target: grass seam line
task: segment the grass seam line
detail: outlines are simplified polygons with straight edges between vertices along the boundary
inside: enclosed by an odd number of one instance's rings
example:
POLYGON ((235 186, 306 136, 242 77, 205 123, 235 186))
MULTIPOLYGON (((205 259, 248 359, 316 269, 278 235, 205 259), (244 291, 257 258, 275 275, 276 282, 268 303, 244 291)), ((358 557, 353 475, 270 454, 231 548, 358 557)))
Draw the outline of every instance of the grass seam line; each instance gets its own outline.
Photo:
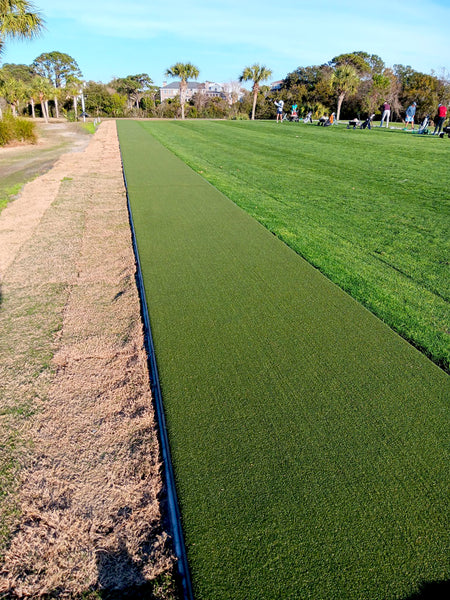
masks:
POLYGON ((150 384, 156 410, 162 456, 164 467, 164 475, 167 491, 167 500, 170 526, 173 537, 174 549, 177 560, 177 566, 183 593, 183 600, 194 600, 187 556, 182 527, 179 507, 171 458, 158 372, 148 309, 145 295, 144 286, 135 232, 134 225, 122 155, 120 151, 123 178, 126 193, 129 221, 136 264, 136 276, 143 320, 145 348, 150 372, 150 384))

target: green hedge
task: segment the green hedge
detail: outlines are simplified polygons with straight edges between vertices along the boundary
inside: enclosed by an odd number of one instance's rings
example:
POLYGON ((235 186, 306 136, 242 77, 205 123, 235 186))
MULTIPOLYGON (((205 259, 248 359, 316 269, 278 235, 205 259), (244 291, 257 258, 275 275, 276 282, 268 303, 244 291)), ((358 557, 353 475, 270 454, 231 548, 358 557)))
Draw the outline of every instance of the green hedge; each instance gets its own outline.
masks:
POLYGON ((0 122, 0 146, 3 146, 9 143, 16 141, 33 143, 33 144, 37 142, 37 136, 34 123, 27 119, 19 117, 14 117, 8 113, 0 122))

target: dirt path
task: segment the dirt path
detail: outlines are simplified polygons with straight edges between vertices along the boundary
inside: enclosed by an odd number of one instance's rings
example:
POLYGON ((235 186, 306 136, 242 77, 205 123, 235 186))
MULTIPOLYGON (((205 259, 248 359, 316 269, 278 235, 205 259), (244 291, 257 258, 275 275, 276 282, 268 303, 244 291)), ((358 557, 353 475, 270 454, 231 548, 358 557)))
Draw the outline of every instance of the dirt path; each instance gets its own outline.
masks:
POLYGON ((174 598, 173 561, 169 537, 163 526, 163 491, 155 422, 150 393, 132 250, 115 123, 103 122, 85 152, 63 155, 49 172, 27 185, 19 199, 8 206, 0 216, 1 337, 0 350, 0 488, 9 492, 0 496, 0 592, 7 597, 35 597, 45 594, 74 598, 96 590, 123 590, 119 597, 137 587, 146 590, 146 598, 174 598))
POLYGON ((48 123, 37 120, 36 127, 38 138, 37 144, 17 144, 13 146, 0 147, 0 179, 5 186, 14 183, 23 183, 49 170, 63 153, 81 151, 85 149, 90 140, 90 135, 83 127, 81 123, 70 123, 66 121, 52 121, 48 123))
POLYGON ((81 152, 87 147, 91 137, 78 123, 65 123, 40 123, 37 127, 39 137, 36 145, 20 145, 13 147, 0 147, 0 194, 10 187, 31 180, 23 189, 22 200, 16 204, 10 203, 7 212, 0 221, 0 235, 4 243, 0 257, 0 276, 6 269, 20 246, 31 233, 54 198, 61 181, 59 175, 67 169, 66 160, 60 161, 62 155, 69 152, 81 152), (39 175, 43 175, 36 181, 32 180, 39 175))

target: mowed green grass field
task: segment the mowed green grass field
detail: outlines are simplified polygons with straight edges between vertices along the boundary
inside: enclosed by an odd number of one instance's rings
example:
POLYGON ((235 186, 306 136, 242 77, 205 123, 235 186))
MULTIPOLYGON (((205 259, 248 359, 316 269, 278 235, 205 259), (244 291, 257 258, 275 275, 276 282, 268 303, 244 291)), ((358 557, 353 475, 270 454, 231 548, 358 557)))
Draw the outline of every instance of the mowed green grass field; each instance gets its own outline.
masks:
MULTIPOLYGON (((449 376, 161 145, 155 135, 174 145, 185 135, 201 137, 216 123, 157 123, 117 122, 152 329, 188 557, 196 600, 362 600, 407 600, 424 585, 449 580, 448 546, 449 376)), ((270 138, 281 139, 291 131, 273 131, 275 124, 218 124, 218 130, 244 136, 249 148, 270 138)), ((228 149, 229 160, 242 148, 239 143, 228 149)), ((215 144, 209 143, 210 161, 215 153, 215 144)), ((253 204, 258 207, 259 200, 255 186, 253 204)), ((308 140, 331 132, 320 130, 308 140)), ((219 152, 223 142, 219 134, 216 142, 219 152)), ((253 194, 240 184, 247 199, 253 194)), ((267 156, 268 182, 272 177, 267 156)))
POLYGON ((181 122, 148 124, 154 136, 231 199, 395 330, 448 371, 450 363, 450 173, 447 167, 450 141, 389 130, 348 130, 343 126, 329 129, 293 123, 203 122, 181 122))

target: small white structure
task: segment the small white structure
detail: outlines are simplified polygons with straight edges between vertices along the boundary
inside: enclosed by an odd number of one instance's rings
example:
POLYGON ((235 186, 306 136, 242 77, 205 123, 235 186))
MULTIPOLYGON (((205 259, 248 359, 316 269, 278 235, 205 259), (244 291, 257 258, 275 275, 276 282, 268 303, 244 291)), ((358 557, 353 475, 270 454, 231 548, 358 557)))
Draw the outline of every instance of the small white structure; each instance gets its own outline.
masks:
POLYGON ((279 80, 279 81, 272 82, 270 85, 270 92, 282 90, 283 80, 279 80))
MULTIPOLYGON (((224 87, 221 83, 207 81, 203 83, 187 81, 186 100, 191 99, 196 93, 200 93, 209 98, 216 97, 226 99, 226 95, 224 92, 224 87)), ((176 97, 179 93, 180 81, 176 81, 169 84, 163 81, 163 86, 159 89, 161 102, 176 97)))
MULTIPOLYGON (((169 84, 163 81, 163 87, 160 88, 160 94, 161 102, 166 100, 171 99, 179 95, 179 87, 180 89, 179 81, 176 81, 169 84)), ((188 100, 196 93, 199 91, 201 84, 197 82, 191 82, 187 82, 186 94, 185 98, 188 100)))

